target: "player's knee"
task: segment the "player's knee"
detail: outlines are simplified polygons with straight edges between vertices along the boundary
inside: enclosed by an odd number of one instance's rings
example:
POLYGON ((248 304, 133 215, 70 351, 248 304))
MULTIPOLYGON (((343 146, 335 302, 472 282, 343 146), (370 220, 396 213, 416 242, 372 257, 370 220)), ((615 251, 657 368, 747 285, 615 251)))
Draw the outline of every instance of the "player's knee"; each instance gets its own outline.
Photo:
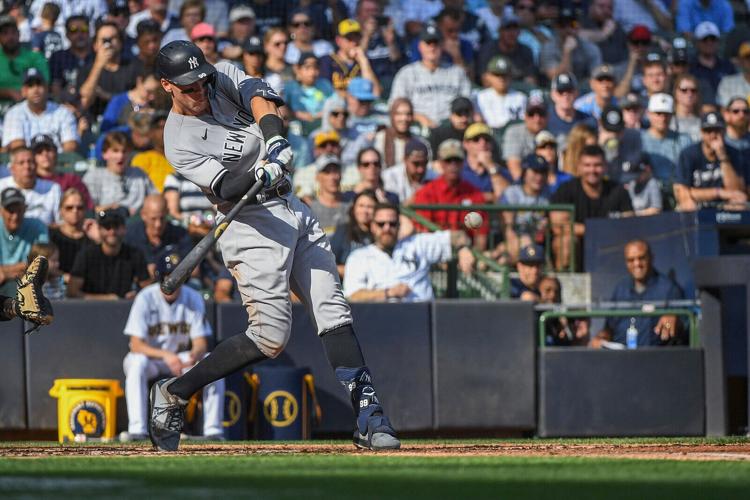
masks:
POLYGON ((148 367, 149 359, 145 354, 139 353, 131 353, 126 356, 125 366, 126 376, 132 377, 133 376, 142 376, 146 371, 148 367))
POLYGON ((246 334, 256 345, 263 354, 269 358, 275 358, 283 352, 289 338, 289 332, 267 327, 260 332, 248 329, 246 334))

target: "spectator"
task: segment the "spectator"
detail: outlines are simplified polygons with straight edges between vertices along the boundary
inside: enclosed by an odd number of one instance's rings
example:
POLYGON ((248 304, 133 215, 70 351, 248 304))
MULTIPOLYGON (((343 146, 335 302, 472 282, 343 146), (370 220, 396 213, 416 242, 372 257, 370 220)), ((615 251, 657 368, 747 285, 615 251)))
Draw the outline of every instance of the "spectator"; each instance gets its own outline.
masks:
POLYGON ((30 265, 36 257, 41 255, 47 259, 48 265, 47 273, 45 281, 42 286, 42 291, 45 297, 50 300, 62 300, 66 298, 67 294, 67 286, 62 271, 60 270, 59 251, 53 243, 36 243, 32 245, 27 258, 27 265, 30 265))
POLYGON ((547 128, 548 120, 547 107, 542 97, 538 95, 531 95, 527 103, 524 122, 512 125, 507 128, 503 137, 502 154, 513 180, 519 180, 522 173, 521 164, 522 158, 534 152, 535 147, 534 138, 539 132, 547 128))
POLYGON ((75 102, 78 98, 78 89, 76 85, 78 74, 86 66, 92 63, 94 59, 89 34, 89 20, 84 16, 70 16, 65 23, 66 34, 69 44, 69 48, 57 51, 49 58, 49 67, 51 78, 51 92, 55 100, 63 102, 75 102))
POLYGON ((84 209, 93 209, 93 204, 87 189, 80 177, 72 172, 60 173, 56 171, 58 156, 57 149, 52 138, 44 133, 34 136, 31 142, 31 150, 33 155, 37 178, 41 180, 51 181, 58 184, 62 193, 71 188, 75 188, 83 197, 84 209))
POLYGON ((31 68, 26 71, 23 85, 21 90, 24 100, 13 106, 6 112, 3 124, 3 147, 10 150, 30 144, 32 138, 36 135, 42 133, 51 136, 59 150, 67 152, 75 151, 78 145, 78 137, 75 116, 66 108, 48 100, 47 84, 42 75, 36 68, 31 68))
POLYGON ((6 296, 15 296, 16 286, 16 279, 22 275, 26 268, 28 254, 35 243, 48 243, 48 232, 45 224, 34 218, 25 216, 26 208, 25 197, 21 191, 13 187, 5 187, 0 192, 0 251, 0 293, 6 296))
POLYGON ((520 19, 512 13, 504 15, 501 21, 499 33, 497 40, 489 40, 483 44, 479 51, 477 59, 476 73, 481 74, 488 66, 491 59, 497 56, 504 56, 510 63, 512 71, 511 75, 513 80, 533 85, 537 82, 538 73, 535 62, 533 51, 519 41, 520 29, 520 19))
POLYGON ((335 39, 337 50, 320 58, 320 76, 332 83, 334 89, 339 92, 347 90, 353 78, 364 78, 370 82, 375 96, 379 96, 382 91, 364 50, 360 46, 362 36, 360 23, 352 19, 345 19, 338 24, 337 35, 335 39))
POLYGON ((404 160, 402 164, 395 165, 384 170, 382 176, 385 190, 396 193, 401 204, 410 204, 415 193, 419 189, 426 183, 435 179, 437 174, 428 167, 430 157, 428 147, 419 138, 412 138, 406 144, 404 150, 404 160))
POLYGON ((617 0, 614 4, 614 19, 620 23, 626 32, 630 32, 634 27, 640 25, 646 27, 651 31, 662 31, 671 32, 673 29, 673 22, 672 15, 668 7, 664 3, 657 0, 617 0))
POLYGON ((623 120, 626 129, 641 129, 643 124, 643 117, 645 110, 644 104, 641 98, 634 93, 629 93, 620 100, 620 106, 623 116, 623 120))
POLYGON ((746 186, 743 176, 748 168, 737 149, 725 144, 724 139, 725 124, 721 116, 716 112, 708 112, 701 117, 701 141, 684 149, 679 156, 677 172, 674 183, 674 193, 677 203, 677 209, 683 211, 697 210, 703 204, 714 202, 725 202, 728 208, 744 208, 747 200, 746 186))
POLYGON ((543 273, 543 267, 545 262, 544 251, 541 246, 534 244, 527 244, 521 249, 516 267, 519 277, 510 279, 510 290, 511 298, 531 302, 537 302, 540 298, 539 286, 543 273))
POLYGON ((164 187, 165 181, 168 175, 172 174, 174 170, 167 160, 164 153, 164 138, 163 134, 167 116, 164 112, 156 112, 150 116, 150 128, 148 133, 152 149, 133 155, 131 162, 131 166, 139 168, 146 173, 156 189, 160 192, 164 192, 164 187))
MULTIPOLYGON (((295 192, 300 197, 304 199, 313 197, 318 188, 316 180, 318 170, 315 162, 295 171, 293 179, 293 184, 295 192)), ((338 133, 333 130, 315 132, 313 146, 313 158, 317 158, 324 154, 332 154, 339 158, 340 163, 342 152, 341 139, 338 133)), ((354 187, 359 181, 359 174, 355 166, 356 158, 355 152, 351 166, 343 167, 341 185, 344 190, 348 190, 354 187)), ((354 147, 352 151, 357 150, 354 147)))
POLYGON ((49 238, 59 251, 60 269, 65 275, 65 281, 68 282, 76 255, 87 245, 92 243, 86 232, 93 224, 93 220, 86 220, 85 216, 86 208, 82 194, 76 188, 69 188, 63 192, 60 203, 60 223, 49 230, 49 238))
MULTIPOLYGON (((652 52, 650 48, 652 45, 652 32, 646 25, 635 25, 628 33, 628 61, 624 73, 620 79, 615 91, 615 95, 620 99, 630 91, 641 93, 643 89, 643 67, 646 62, 647 55, 652 52)), ((654 52, 651 59, 658 59, 658 53, 654 52)))
POLYGON ((377 302, 394 300, 405 301, 428 301, 434 298, 429 272, 432 265, 437 263, 451 260, 455 254, 458 259, 459 269, 466 274, 471 273, 475 260, 473 253, 467 247, 469 240, 463 232, 457 230, 418 234, 398 241, 399 211, 397 207, 386 204, 380 204, 376 206, 370 227, 374 242, 352 252, 346 262, 344 275, 343 290, 346 297, 352 302, 377 302))
POLYGON ((396 32, 394 20, 382 15, 382 8, 379 2, 375 0, 359 0, 356 7, 356 19, 362 28, 362 37, 360 45, 369 61, 376 79, 387 93, 390 88, 393 79, 397 71, 403 63, 404 59, 400 41, 396 32))
MULTIPOLYGON (((294 79, 294 73, 291 65, 285 61, 284 57, 289 41, 287 33, 281 28, 271 28, 263 35, 263 46, 262 51, 265 55, 265 60, 263 69, 267 82, 276 90, 284 95, 284 90, 287 83, 294 79), (279 84, 282 88, 276 88, 279 84)), ((252 36, 248 41, 248 44, 253 38, 252 36)), ((250 45, 246 44, 246 54, 248 46, 250 45)))
POLYGON ((676 31, 684 36, 689 37, 702 23, 709 22, 713 23, 721 33, 729 33, 734 27, 734 14, 731 6, 729 0, 682 0, 677 3, 676 20, 676 31))
POLYGON ((188 40, 192 39, 191 32, 196 25, 203 22, 206 15, 206 8, 203 0, 184 0, 179 11, 179 26, 168 30, 164 35, 161 41, 162 47, 173 41, 182 40, 188 40))
POLYGON ((151 276, 155 276, 155 272, 158 264, 157 259, 160 254, 164 253, 167 248, 171 248, 180 255, 184 255, 192 248, 192 243, 187 231, 179 225, 173 223, 167 219, 168 213, 166 201, 161 194, 155 194, 145 197, 139 219, 131 220, 126 226, 124 242, 130 246, 139 250, 145 258, 151 276))
POLYGON ((492 157, 492 153, 495 142, 491 129, 485 123, 474 123, 467 128, 464 136, 463 145, 466 155, 461 174, 461 178, 482 192, 486 202, 492 203, 498 199, 509 184, 510 177, 492 157))
POLYGON ((496 56, 489 61, 482 78, 490 86, 478 92, 476 96, 477 108, 483 119, 491 128, 500 129, 511 122, 517 121, 523 118, 526 105, 526 95, 510 88, 511 80, 511 68, 510 61, 503 56, 496 56))
MULTIPOLYGON (((574 318, 576 319, 561 317, 563 318, 552 318, 546 321, 545 341, 545 345, 550 346, 575 346, 586 345, 588 342, 590 322, 587 318, 574 318)), ((543 276, 539 282, 539 304, 561 304, 561 284, 558 278, 551 276, 543 276)))
MULTIPOLYGON (((615 75, 611 66, 605 64, 599 66, 593 70, 589 83, 591 88, 591 92, 577 98, 574 104, 575 109, 581 112, 592 116, 598 120, 604 107, 608 105, 613 105, 617 103, 614 96, 615 82, 615 75)), ((608 0, 598 0, 601 1, 610 1, 608 0)))
POLYGON ((346 218, 350 202, 344 201, 341 189, 341 174, 342 166, 338 157, 333 154, 323 154, 316 159, 315 166, 317 173, 316 178, 319 188, 317 196, 308 203, 312 210, 318 218, 321 227, 326 234, 332 235, 337 225, 343 222, 346 218))
POLYGON ((342 201, 351 202, 358 193, 367 190, 373 191, 376 195, 378 202, 387 203, 398 205, 399 199, 397 194, 384 189, 381 176, 382 168, 382 160, 379 152, 373 147, 362 148, 357 157, 357 166, 360 176, 360 182, 354 187, 353 191, 346 192, 342 194, 342 201))
MULTIPOLYGON (((435 24, 441 34, 442 41, 441 42, 442 52, 441 59, 443 64, 454 64, 463 68, 468 76, 472 79, 474 72, 474 50, 471 43, 460 36, 462 21, 464 16, 463 12, 454 8, 446 7, 440 11, 434 19, 435 24)), ((415 47, 419 40, 414 40, 412 52, 411 63, 419 59, 419 54, 415 47)))
MULTIPOLYGON (((259 37, 255 36, 249 38, 244 46, 241 60, 242 64, 242 68, 247 75, 256 78, 264 78, 264 63, 265 55, 262 41, 259 37)), ((279 75, 271 75, 273 83, 268 82, 271 86, 279 95, 283 95, 283 82, 279 75)))
POLYGON ((289 5, 287 2, 274 2, 270 0, 254 0, 253 4, 255 13, 255 24, 259 34, 264 34, 270 29, 283 27, 289 17, 288 13, 289 5))
POLYGON ((331 247, 335 257, 340 276, 344 276, 344 265, 351 252, 356 249, 372 243, 372 235, 370 231, 370 227, 374 212, 375 206, 379 203, 376 194, 370 190, 363 190, 355 195, 348 212, 348 220, 339 224, 331 238, 331 247))
MULTIPOLYGON (((624 258, 629 277, 622 280, 616 285, 611 298, 612 302, 659 302, 684 299, 684 295, 679 285, 670 278, 654 269, 652 251, 645 240, 631 240, 624 246, 624 258)), ((637 346, 642 347, 675 344, 687 345, 687 338, 676 316, 672 315, 657 317, 609 318, 604 327, 591 342, 591 347, 602 348, 602 341, 611 341, 626 345, 627 329, 633 325, 638 331, 637 346)))
POLYGON ((90 19, 98 19, 104 16, 108 12, 107 3, 99 0, 81 2, 76 0, 33 0, 30 2, 14 2, 8 1, 5 5, 21 5, 24 3, 29 4, 29 10, 30 28, 37 29, 41 26, 41 11, 48 2, 52 1, 60 7, 61 14, 58 18, 56 25, 57 28, 62 28, 65 22, 70 16, 86 14, 90 19))
POLYGON ((201 49, 208 62, 214 65, 223 61, 229 63, 233 61, 221 58, 219 52, 217 52, 217 44, 216 33, 213 27, 207 23, 201 22, 194 26, 190 33, 190 40, 194 43, 201 49))
POLYGON ((448 139, 463 140, 464 133, 470 124, 473 123, 474 107, 471 100, 463 96, 459 96, 452 100, 450 106, 450 114, 447 120, 445 120, 438 126, 431 129, 429 135, 430 151, 436 152, 440 144, 448 139))
POLYGON ((40 18, 41 24, 38 30, 32 35, 31 46, 34 51, 42 53, 47 61, 51 57, 52 53, 63 48, 63 40, 61 34, 55 30, 55 25, 60 15, 60 7, 55 3, 50 2, 45 3, 40 13, 40 18))
POLYGON ((218 50, 222 57, 232 60, 239 60, 242 56, 243 48, 249 38, 256 35, 256 13, 254 9, 248 5, 244 5, 240 4, 233 7, 229 14, 229 31, 224 38, 221 39, 218 45, 218 50))
MULTIPOLYGON (((548 205, 550 194, 547 178, 550 166, 544 157, 533 154, 526 157, 523 162, 523 176, 520 184, 514 184, 506 188, 497 202, 502 205, 516 205, 533 206, 548 205)), ((543 239, 547 224, 545 212, 518 212, 508 211, 502 213, 504 227, 505 245, 513 262, 517 261, 520 250, 543 239)))
MULTIPOLYGON (((467 207, 467 211, 449 210, 422 210, 417 212, 423 217, 444 229, 461 230, 464 226, 463 221, 466 214, 472 204, 482 204, 486 201, 484 195, 475 187, 461 178, 462 166, 465 160, 465 154, 460 141, 450 139, 443 142, 437 150, 437 157, 442 172, 441 176, 432 181, 428 182, 417 191, 414 196, 414 204, 420 205, 437 204, 461 204, 467 207)), ((479 250, 486 250, 489 229, 486 216, 484 222, 480 228, 471 231, 474 247, 479 250)))
POLYGON ((717 104, 722 107, 726 106, 730 98, 734 96, 746 96, 750 95, 750 41, 741 43, 738 49, 738 64, 740 72, 734 75, 730 75, 723 77, 719 84, 717 92, 717 104))
POLYGON ((690 70, 690 59, 687 47, 687 42, 684 38, 678 37, 673 40, 667 58, 669 66, 668 68, 668 72, 673 82, 677 77, 688 74, 690 70))
POLYGON ((700 118, 698 114, 700 108, 699 87, 697 79, 689 74, 685 74, 676 78, 674 83, 673 94, 675 98, 675 114, 670 126, 672 130, 686 134, 695 142, 700 140, 700 118))
MULTIPOLYGON (((577 178, 579 174, 578 167, 581 153, 585 146, 598 144, 598 134, 597 130, 589 125, 583 123, 573 127, 568 137, 568 140, 563 155, 563 172, 577 178)), ((543 133, 541 131, 537 136, 543 133)))
POLYGON ((669 185, 672 181, 676 172, 677 161, 680 153, 684 148, 690 145, 692 141, 687 135, 678 133, 670 130, 669 126, 674 114, 674 100, 670 94, 660 93, 651 96, 648 107, 649 128, 640 132, 641 136, 642 150, 648 154, 650 159, 649 165, 653 168, 653 176, 664 185, 669 185))
MULTIPOLYGON (((94 61, 78 73, 76 86, 80 89, 81 104, 84 109, 89 109, 94 116, 101 115, 108 101, 115 95, 126 91, 132 88, 136 80, 135 66, 132 62, 121 60, 122 34, 114 23, 106 22, 99 25, 95 34, 93 48, 96 55, 94 61)), ((150 0, 154 2, 162 0, 150 0)))
POLYGON ((553 79, 551 87, 551 94, 552 104, 549 108, 547 129, 557 137, 558 142, 564 144, 567 136, 572 128, 578 123, 585 122, 592 126, 596 126, 596 121, 592 116, 578 110, 573 106, 578 95, 578 84, 574 75, 567 73, 560 73, 553 79))
POLYGON ((608 65, 619 66, 626 64, 628 51, 626 34, 621 25, 613 17, 615 0, 593 0, 589 5, 588 16, 583 20, 582 29, 579 34, 581 38, 597 45, 601 53, 603 62, 608 65))
POLYGON ((634 164, 640 157, 642 150, 641 134, 638 130, 626 128, 622 111, 617 106, 609 106, 604 109, 599 121, 599 132, 598 142, 605 152, 608 179, 619 181, 625 164, 634 164))
POLYGON ((744 162, 750 161, 750 132, 747 130, 750 125, 750 108, 746 97, 737 96, 731 99, 723 111, 723 115, 726 125, 726 130, 724 138, 725 144, 738 150, 743 158, 744 162))
POLYGON ((162 43, 163 34, 159 23, 152 19, 147 19, 139 23, 137 27, 137 36, 135 42, 138 54, 133 62, 136 72, 143 70, 153 73, 155 72, 156 58, 162 43))
POLYGON ((318 59, 334 52, 334 48, 328 41, 319 39, 314 39, 315 31, 309 12, 305 9, 298 9, 292 15, 289 21, 289 26, 288 30, 291 37, 291 43, 287 44, 285 58, 288 64, 298 64, 300 56, 304 53, 312 52, 318 59))
POLYGON ((101 129, 101 133, 105 133, 115 128, 126 124, 129 117, 133 114, 153 107, 156 96, 161 89, 159 77, 147 69, 143 68, 136 74, 135 85, 132 89, 113 96, 107 105, 102 116, 101 129))
POLYGON ((456 65, 444 67, 440 66, 441 49, 440 45, 441 37, 440 33, 434 25, 427 25, 421 33, 418 48, 422 60, 405 66, 397 73, 392 86, 389 104, 399 97, 407 97, 414 107, 416 121, 425 127, 434 127, 450 115, 450 106, 451 100, 460 95, 466 96, 470 93, 471 85, 464 70, 456 65))
MULTIPOLYGON (((571 175, 563 171, 559 168, 560 160, 558 156, 558 146, 555 136, 548 131, 544 130, 535 135, 535 153, 546 161, 549 166, 547 177, 547 188, 550 194, 556 191, 561 184, 573 178, 571 175)), ((596 140, 595 133, 592 132, 593 144, 596 140)), ((580 126, 585 128, 585 125, 580 126)))
POLYGON ((321 118, 325 99, 333 93, 333 88, 328 80, 320 77, 319 60, 311 53, 306 53, 299 56, 299 61, 295 68, 296 80, 289 82, 285 88, 287 102, 297 119, 303 122, 311 129, 321 118))
POLYGON ((49 81, 49 69, 46 61, 41 53, 35 52, 22 46, 19 39, 19 30, 14 18, 7 16, 0 16, 0 103, 16 102, 22 100, 21 88, 28 70, 33 67, 41 74, 44 81, 49 81))
POLYGON ((411 133, 411 127, 414 121, 414 116, 413 107, 408 99, 404 98, 398 98, 393 101, 389 110, 390 126, 376 132, 374 139, 373 145, 378 151, 383 159, 384 168, 388 168, 394 165, 403 163, 405 147, 408 142, 412 140, 423 140, 411 133))
POLYGON ((131 15, 129 23, 126 30, 127 36, 135 39, 137 35, 137 28, 140 23, 147 20, 153 20, 158 23, 161 29, 162 33, 166 33, 172 29, 179 27, 179 21, 176 15, 168 10, 168 0, 144 0, 143 5, 144 9, 131 15))
MULTIPOLYGON (((347 124, 350 115, 346 99, 337 93, 333 93, 325 102, 323 106, 321 127, 309 134, 309 141, 312 146, 315 147, 319 134, 321 138, 334 137, 329 133, 336 132, 336 140, 340 146, 340 156, 344 165, 354 165, 356 161, 356 157, 360 149, 369 143, 365 137, 359 137, 357 130, 347 124)), ((299 154, 299 150, 295 150, 295 161, 299 154)))
POLYGON ((542 23, 537 15, 537 4, 539 4, 539 8, 544 9, 543 2, 537 2, 530 0, 520 0, 515 3, 513 12, 518 18, 521 31, 518 37, 518 42, 523 45, 528 47, 532 52, 534 65, 538 65, 542 45, 553 38, 554 35, 552 29, 546 23, 542 23))
POLYGON ((553 38, 542 46, 540 57, 540 67, 551 81, 561 73, 571 73, 579 80, 587 80, 591 75, 592 70, 602 63, 602 57, 599 48, 590 42, 578 36, 578 22, 572 9, 564 6, 560 11, 557 24, 557 36, 553 38))
POLYGON ((54 223, 59 217, 59 205, 61 197, 61 190, 59 185, 54 182, 37 178, 33 152, 24 145, 13 150, 10 157, 10 176, 0 179, 0 191, 11 187, 22 191, 25 198, 25 214, 38 220, 47 225, 54 223))
POLYGON ((124 243, 125 229, 125 219, 121 209, 108 209, 97 213, 97 219, 101 241, 99 245, 86 245, 76 256, 68 285, 68 293, 70 297, 83 297, 96 300, 116 300, 122 298, 131 299, 135 297, 138 287, 143 288, 151 282, 145 259, 140 251, 124 243))
MULTIPOLYGON (((211 328, 206 320, 205 304, 199 292, 183 286, 171 294, 163 293, 157 282, 143 289, 136 295, 123 332, 129 336, 129 351, 123 362, 125 374, 125 393, 128 411, 128 431, 119 434, 120 441, 148 441, 147 425, 149 420, 147 399, 150 379, 165 376, 178 376, 186 372, 207 355, 211 328)), ((203 404, 203 434, 206 439, 223 440, 224 379, 220 379, 204 387, 202 396, 203 404)), ((159 263, 159 275, 162 280, 176 266, 180 259, 179 255, 171 253, 161 256, 159 263)))
MULTIPOLYGON (((571 237, 582 238, 586 231, 585 219, 597 217, 608 217, 617 213, 623 216, 633 215, 633 207, 627 191, 619 184, 604 177, 606 168, 605 153, 599 145, 589 145, 584 147, 581 153, 577 170, 579 176, 560 186, 550 199, 551 204, 571 204, 575 206, 574 233, 570 235, 570 214, 566 212, 550 212, 550 219, 554 236, 553 247, 555 249, 556 269, 562 269, 570 260, 569 250, 571 237)), ((580 260, 575 267, 581 269, 580 260)))
POLYGON ((112 208, 125 207, 131 215, 136 213, 141 207, 146 196, 157 192, 152 182, 143 171, 128 164, 128 159, 132 146, 127 136, 121 132, 111 132, 105 136, 102 149, 105 162, 105 168, 96 168, 88 170, 83 178, 96 207, 97 212, 112 208))
POLYGON ((640 216, 645 216, 659 214, 662 210, 663 204, 661 191, 659 183, 653 176, 652 162, 650 155, 643 153, 639 162, 627 165, 627 169, 623 172, 621 181, 623 185, 629 193, 635 215, 640 216))
POLYGON ((351 79, 347 88, 346 97, 347 107, 349 114, 348 127, 354 130, 356 134, 356 138, 364 138, 368 143, 372 143, 378 129, 386 127, 388 121, 387 117, 373 108, 373 104, 376 98, 373 85, 371 81, 364 78, 357 77, 351 79))
POLYGON ((471 43, 470 47, 475 51, 480 47, 482 43, 491 38, 491 36, 484 21, 473 12, 477 10, 472 0, 467 1, 465 0, 443 0, 444 10, 453 10, 459 12, 460 16, 459 20, 460 38, 471 43))
POLYGON ((701 97, 703 102, 712 103, 716 102, 716 93, 721 80, 724 76, 736 74, 736 69, 732 63, 719 57, 719 39, 720 35, 719 28, 713 23, 709 21, 703 21, 695 29, 694 36, 697 53, 690 65, 689 72, 703 84, 701 97))

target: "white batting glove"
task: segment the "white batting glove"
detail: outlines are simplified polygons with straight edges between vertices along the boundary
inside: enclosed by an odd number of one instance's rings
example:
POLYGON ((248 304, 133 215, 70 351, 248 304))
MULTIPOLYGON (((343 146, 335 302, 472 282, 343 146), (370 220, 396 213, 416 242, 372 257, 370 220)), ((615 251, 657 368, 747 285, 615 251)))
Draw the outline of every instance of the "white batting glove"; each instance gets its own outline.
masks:
POLYGON ((265 188, 273 186, 284 178, 285 172, 283 167, 276 163, 267 163, 263 165, 255 168, 255 176, 256 180, 263 180, 265 188))
POLYGON ((266 147, 267 155, 265 159, 270 163, 275 163, 280 165, 285 168, 288 172, 292 173, 292 167, 293 151, 288 141, 284 137, 277 135, 266 141, 266 147))

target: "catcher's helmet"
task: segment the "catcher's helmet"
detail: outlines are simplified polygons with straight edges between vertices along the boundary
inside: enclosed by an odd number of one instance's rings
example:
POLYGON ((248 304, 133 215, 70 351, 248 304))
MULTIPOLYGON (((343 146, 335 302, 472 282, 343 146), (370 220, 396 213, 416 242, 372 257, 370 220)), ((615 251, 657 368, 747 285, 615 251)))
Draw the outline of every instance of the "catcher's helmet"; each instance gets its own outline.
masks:
POLYGON ((182 259, 175 245, 167 245, 159 254, 156 258, 156 263, 155 276, 156 280, 161 281, 173 271, 182 259))
POLYGON ((213 76, 216 71, 215 67, 207 62, 201 49, 191 42, 182 40, 177 40, 169 43, 160 49, 156 61, 156 69, 158 76, 178 85, 189 85, 203 78, 213 76))

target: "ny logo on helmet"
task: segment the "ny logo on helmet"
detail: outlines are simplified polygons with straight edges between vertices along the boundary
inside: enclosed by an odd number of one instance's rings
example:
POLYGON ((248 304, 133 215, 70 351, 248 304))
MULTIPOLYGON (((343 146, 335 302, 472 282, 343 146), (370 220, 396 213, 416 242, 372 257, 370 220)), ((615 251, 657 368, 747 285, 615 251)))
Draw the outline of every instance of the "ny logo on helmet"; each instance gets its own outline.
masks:
POLYGON ((194 56, 188 59, 189 68, 192 69, 190 70, 197 68, 199 65, 197 58, 194 56))

